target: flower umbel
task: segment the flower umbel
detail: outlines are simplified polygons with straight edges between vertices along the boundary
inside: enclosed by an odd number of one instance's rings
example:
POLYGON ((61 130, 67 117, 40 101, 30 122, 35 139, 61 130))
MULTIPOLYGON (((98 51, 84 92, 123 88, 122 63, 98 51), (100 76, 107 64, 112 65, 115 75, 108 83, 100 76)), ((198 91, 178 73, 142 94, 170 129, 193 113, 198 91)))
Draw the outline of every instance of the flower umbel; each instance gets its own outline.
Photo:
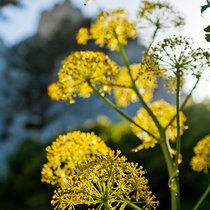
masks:
POLYGON ((102 94, 110 92, 110 87, 106 84, 111 81, 118 72, 119 68, 117 64, 109 59, 103 52, 81 51, 70 54, 63 62, 63 66, 58 74, 60 80, 49 87, 48 92, 51 98, 58 100, 60 99, 65 101, 69 100, 71 104, 75 102, 74 98, 78 96, 85 98, 90 97, 90 95, 93 91, 89 84, 94 85, 92 86, 97 86, 99 90, 102 94))
MULTIPOLYGON (((138 99, 138 98, 135 92, 131 87, 132 87, 132 82, 127 68, 125 67, 124 66, 118 75, 115 79, 115 83, 120 85, 123 87, 115 87, 114 90, 114 94, 117 105, 124 107, 128 106, 131 102, 135 103, 138 99)), ((146 101, 150 101, 152 98, 154 89, 156 88, 156 79, 155 75, 151 72, 146 71, 146 67, 140 64, 132 64, 130 66, 132 77, 135 79, 137 87, 145 100, 146 101)))
POLYGON ((198 142, 196 146, 195 146, 193 150, 194 150, 195 155, 192 159, 190 164, 191 164, 193 170, 199 172, 203 171, 204 173, 208 173, 208 171, 210 167, 210 134, 209 134, 198 142))
POLYGON ((174 9, 172 5, 171 5, 167 2, 154 1, 152 2, 146 1, 142 1, 139 10, 137 17, 139 18, 139 24, 140 28, 154 27, 155 26, 160 29, 164 29, 174 27, 179 27, 184 25, 185 24, 184 19, 180 13, 174 9))
POLYGON ((47 158, 48 162, 43 166, 42 171, 42 182, 48 183, 52 185, 56 185, 60 186, 66 183, 68 178, 75 173, 75 170, 80 164, 89 159, 94 159, 95 156, 99 156, 104 155, 111 151, 98 136, 94 135, 94 133, 84 133, 79 131, 75 131, 64 135, 60 135, 52 145, 46 148, 47 154, 47 158))
POLYGON ((178 37, 174 35, 173 37, 167 38, 160 42, 158 42, 156 46, 152 48, 148 55, 143 62, 149 62, 153 61, 153 65, 160 66, 164 67, 167 75, 173 77, 177 76, 178 69, 181 77, 185 74, 193 75, 200 78, 202 71, 210 67, 210 55, 208 51, 203 49, 199 47, 198 48, 194 47, 192 40, 186 37, 178 36, 178 37))
MULTIPOLYGON (((162 100, 151 103, 149 106, 158 119, 160 123, 163 127, 167 126, 167 125, 174 116, 176 114, 176 110, 175 106, 168 103, 162 100)), ((134 116, 134 121, 140 125, 145 129, 151 133, 158 137, 158 129, 155 124, 154 122, 148 113, 144 108, 140 108, 135 117, 134 116)), ((153 148, 157 142, 158 141, 134 125, 132 125, 133 132, 139 137, 142 142, 142 144, 137 147, 136 150, 147 149, 151 147, 153 148)), ((166 137, 173 142, 175 142, 176 138, 177 131, 176 127, 176 123, 174 120, 173 123, 167 128, 166 133, 166 137)), ((182 112, 180 110, 180 132, 182 136, 183 132, 184 128, 185 128, 184 123, 186 120, 186 118, 182 112)))
POLYGON ((127 203, 125 199, 131 201, 133 200, 137 203, 141 203, 145 208, 149 208, 153 207, 155 210, 158 203, 155 199, 155 197, 149 189, 148 185, 148 180, 144 177, 145 171, 142 170, 142 167, 137 164, 127 162, 125 157, 120 155, 119 151, 116 153, 113 151, 105 155, 86 162, 80 165, 77 172, 77 175, 71 177, 66 184, 66 185, 56 191, 53 197, 52 204, 59 206, 64 209, 68 208, 72 209, 75 206, 79 204, 96 205, 99 210, 104 206, 104 209, 109 209, 116 208, 121 206, 120 209, 124 209, 127 203))
POLYGON ((116 33, 121 44, 126 45, 127 43, 127 38, 131 38, 135 39, 137 35, 136 24, 129 21, 128 14, 125 10, 114 10, 109 12, 103 11, 99 14, 95 22, 96 23, 91 24, 89 31, 89 33, 87 29, 83 28, 80 29, 76 37, 79 44, 84 44, 84 46, 87 42, 87 39, 91 39, 95 40, 95 43, 102 47, 106 44, 109 49, 113 51, 114 50, 119 50, 118 44, 116 39, 115 34, 116 33))

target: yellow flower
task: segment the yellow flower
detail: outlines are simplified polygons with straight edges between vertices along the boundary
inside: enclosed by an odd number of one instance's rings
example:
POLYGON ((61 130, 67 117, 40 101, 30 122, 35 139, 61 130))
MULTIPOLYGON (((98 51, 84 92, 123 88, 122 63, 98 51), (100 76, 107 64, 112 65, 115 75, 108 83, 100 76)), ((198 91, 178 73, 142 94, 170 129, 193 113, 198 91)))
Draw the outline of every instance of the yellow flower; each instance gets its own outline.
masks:
POLYGON ((86 44, 86 38, 89 37, 89 39, 91 39, 95 40, 95 43, 102 47, 106 44, 109 49, 113 51, 115 50, 119 50, 118 44, 117 41, 115 34, 116 33, 118 37, 120 42, 124 45, 128 44, 127 43, 127 38, 130 38, 135 39, 137 35, 136 26, 136 24, 129 21, 128 15, 126 11, 124 10, 115 10, 113 11, 107 12, 103 11, 99 14, 95 22, 96 23, 91 24, 89 31, 89 35, 88 37, 87 34, 87 28, 86 30, 83 28, 81 33, 81 28, 76 36, 76 37, 79 44, 86 44))
POLYGON ((142 1, 140 7, 139 6, 139 11, 137 15, 138 19, 138 25, 140 29, 140 31, 144 31, 146 32, 146 36, 147 38, 149 33, 150 35, 150 30, 154 33, 155 29, 162 30, 162 31, 166 29, 173 28, 178 28, 184 25, 185 25, 185 23, 184 19, 180 13, 173 8, 174 7, 167 2, 152 1, 154 2, 146 1, 142 1))
MULTIPOLYGON (((147 72, 147 71, 146 67, 141 65, 142 64, 131 64, 130 67, 132 76, 136 81, 136 85, 145 100, 146 101, 150 101, 152 98, 154 89, 156 88, 156 80, 155 75, 151 72, 147 72)), ((125 87, 115 87, 114 90, 114 96, 117 104, 124 107, 128 106, 131 102, 133 103, 137 101, 137 96, 133 89, 131 89, 132 84, 128 70, 126 67, 123 67, 121 71, 118 75, 115 80, 115 83, 125 87), (125 86, 129 86, 129 88, 128 88, 125 86)))
POLYGON ((85 98, 89 97, 93 91, 90 85, 96 86, 102 94, 110 92, 111 88, 106 84, 111 81, 118 72, 119 68, 117 64, 109 59, 103 52, 81 51, 70 54, 63 62, 63 65, 61 69, 58 74, 59 76, 59 81, 49 87, 48 91, 51 98, 57 100, 61 99, 65 101, 68 100, 72 103, 75 103, 74 98, 78 96, 85 98))
POLYGON ((52 83, 52 84, 48 86, 48 94, 52 100, 57 100, 55 101, 61 100, 63 96, 63 92, 61 88, 61 84, 58 82, 54 83, 52 83))
POLYGON ((195 156, 192 158, 191 163, 190 163, 193 170, 199 172, 204 171, 204 173, 208 173, 208 169, 210 168, 210 134, 209 134, 198 142, 196 146, 195 146, 193 150, 194 150, 195 156))
POLYGON ((76 37, 78 44, 86 45, 89 38, 88 29, 86 28, 80 28, 76 36, 76 37))
POLYGON ((46 148, 47 154, 47 158, 48 162, 43 166, 42 171, 42 182, 48 183, 52 185, 56 185, 60 186, 67 182, 68 178, 75 173, 75 169, 82 163, 87 160, 95 156, 99 156, 107 154, 110 150, 104 143, 101 139, 92 133, 84 133, 79 131, 75 131, 64 135, 60 135, 52 145, 46 148))
POLYGON ((124 209, 127 203, 124 198, 132 202, 133 201, 142 205, 142 202, 145 208, 153 207, 155 209, 158 204, 158 201, 155 201, 155 197, 149 189, 148 185, 148 180, 144 177, 145 171, 142 170, 142 167, 137 164, 127 162, 125 157, 120 155, 119 150, 115 155, 115 151, 111 151, 106 155, 88 161, 80 165, 75 176, 72 176, 64 186, 58 189, 55 193, 53 197, 52 203, 61 208, 70 208, 70 209, 79 204, 84 204, 91 205, 89 204, 97 205, 99 210, 104 206, 105 209, 109 209, 116 208, 121 206, 120 209, 124 209))
MULTIPOLYGON (((176 114, 176 110, 175 106, 168 103, 162 100, 151 103, 149 106, 158 119, 160 123, 163 127, 167 126, 170 121, 174 116, 176 114)), ((158 138, 160 137, 158 134, 158 129, 152 119, 148 113, 144 108, 140 108, 135 117, 134 116, 134 121, 148 131, 158 138)), ((142 142, 142 144, 137 147, 136 150, 147 149, 151 147, 153 148, 157 142, 158 141, 134 125, 132 125, 133 132, 139 137, 142 142)), ((172 124, 167 128, 166 133, 166 137, 173 142, 175 142, 177 134, 176 121, 175 119, 172 124)), ((186 120, 186 118, 182 112, 180 110, 180 132, 181 136, 183 133, 184 127, 185 129, 184 123, 186 120)))

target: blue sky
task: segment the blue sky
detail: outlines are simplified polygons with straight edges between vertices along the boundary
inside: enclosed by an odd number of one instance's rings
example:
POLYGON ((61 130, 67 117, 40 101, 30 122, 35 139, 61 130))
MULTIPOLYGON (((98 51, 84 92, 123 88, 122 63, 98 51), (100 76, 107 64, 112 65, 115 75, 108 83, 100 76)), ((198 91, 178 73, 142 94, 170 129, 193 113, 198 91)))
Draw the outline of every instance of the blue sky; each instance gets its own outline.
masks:
MULTIPOLYGON (((9 7, 2 9, 2 13, 8 20, 0 20, 0 39, 4 41, 7 46, 11 46, 20 41, 36 33, 37 27, 39 20, 40 15, 43 10, 48 10, 52 8, 56 3, 63 2, 63 0, 22 0, 25 8, 20 8, 9 7)), ((198 42, 200 46, 205 47, 210 47, 210 43, 205 42, 203 28, 209 24, 210 16, 210 9, 206 10, 202 17, 200 14, 200 7, 206 3, 206 0, 166 0, 170 2, 186 16, 187 24, 182 34, 192 37, 198 42)), ((85 0, 71 0, 74 6, 80 8, 85 16, 92 17, 96 15, 99 8, 105 9, 112 8, 125 8, 130 10, 130 14, 135 14, 135 11, 137 11, 140 0, 91 0, 86 7, 84 4, 85 0)), ((198 102, 202 100, 207 97, 210 99, 210 86, 209 81, 204 81, 199 85, 198 89, 194 95, 194 97, 198 102)), ((185 86, 185 90, 188 91, 193 84, 193 79, 189 79, 191 80, 185 86)), ((210 79, 210 75, 207 73, 205 77, 209 77, 207 78, 210 79)))

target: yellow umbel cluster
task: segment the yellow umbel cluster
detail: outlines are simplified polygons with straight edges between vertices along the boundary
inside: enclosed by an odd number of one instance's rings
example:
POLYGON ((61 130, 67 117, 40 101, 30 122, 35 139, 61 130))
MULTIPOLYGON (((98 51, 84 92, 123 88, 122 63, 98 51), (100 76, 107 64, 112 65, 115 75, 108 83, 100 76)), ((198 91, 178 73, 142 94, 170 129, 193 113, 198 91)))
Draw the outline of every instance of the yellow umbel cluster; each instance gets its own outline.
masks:
POLYGON ((59 81, 49 86, 48 91, 49 96, 53 99, 58 100, 70 101, 71 104, 75 102, 74 98, 78 96, 85 98, 89 97, 93 91, 90 85, 96 86, 102 94, 110 92, 111 88, 106 83, 110 82, 119 71, 119 67, 116 63, 112 61, 102 52, 82 51, 70 54, 63 62, 63 65, 58 74, 59 76, 59 81))
POLYGON ((88 40, 90 39, 95 40, 95 43, 101 47, 102 47, 106 44, 108 48, 112 51, 117 50, 119 50, 118 43, 116 36, 116 34, 121 44, 126 45, 127 43, 127 38, 131 38, 134 39, 136 38, 138 34, 136 28, 136 24, 129 21, 128 14, 125 10, 114 10, 109 12, 105 11, 102 11, 98 16, 95 22, 91 24, 90 29, 85 28, 81 28, 78 32, 76 36, 76 38, 79 44, 81 44, 86 45, 88 40))
POLYGON ((204 171, 204 173, 208 173, 208 171, 210 167, 210 134, 209 134, 198 142, 196 146, 195 146, 193 150, 194 150, 195 155, 192 159, 190 164, 191 164, 193 170, 199 172, 204 171))
POLYGON ((66 185, 64 185, 55 191, 53 198, 51 202, 55 209, 74 209, 74 205, 75 206, 79 204, 93 205, 97 205, 97 209, 117 209, 117 207, 122 210, 126 207, 127 203, 134 201, 138 204, 138 203, 146 209, 155 209, 159 202, 155 200, 155 197, 149 189, 148 185, 148 180, 144 177, 145 171, 142 170, 142 167, 137 164, 127 162, 125 156, 119 156, 120 152, 115 153, 113 150, 106 155, 98 157, 93 160, 89 160, 82 164, 77 169, 76 175, 67 180, 66 185))
POLYGON ((78 131, 74 131, 65 135, 60 135, 52 145, 46 148, 47 154, 47 158, 48 162, 44 165, 41 173, 42 175, 42 181, 50 184, 60 186, 66 183, 68 178, 72 176, 75 172, 75 168, 80 164, 89 159, 94 159, 94 156, 99 156, 107 154, 110 150, 100 138, 92 133, 86 133, 78 131))
MULTIPOLYGON (((125 67, 123 67, 118 75, 115 79, 115 83, 119 85, 119 86, 114 88, 114 95, 117 105, 124 107, 128 106, 131 102, 133 103, 137 101, 138 100, 137 96, 135 92, 132 88, 132 83, 130 75, 128 69, 125 67)), ((154 74, 151 71, 149 72, 146 71, 146 67, 140 64, 133 64, 131 65, 130 66, 131 74, 139 91, 142 95, 145 101, 149 102, 152 98, 154 89, 156 88, 156 78, 154 74)))
MULTIPOLYGON (((163 100, 162 100, 151 103, 149 106, 152 111, 155 115, 159 121, 163 128, 166 127, 171 120, 176 114, 176 110, 175 106, 168 103, 163 100)), ((145 108, 140 108, 135 117, 134 116, 134 121, 152 134, 158 138, 160 138, 158 130, 154 122, 148 113, 145 108)), ((134 125, 132 125, 132 129, 135 134, 139 137, 142 142, 143 143, 136 148, 138 150, 144 149, 147 149, 151 147, 153 148, 157 142, 157 140, 155 139, 147 133, 142 130, 134 125)), ((167 128, 166 133, 166 138, 172 141, 173 142, 175 142, 177 134, 177 127, 176 120, 174 120, 172 124, 167 128)), ((182 112, 180 110, 180 134, 182 135, 185 128, 184 123, 186 120, 186 118, 182 112)))

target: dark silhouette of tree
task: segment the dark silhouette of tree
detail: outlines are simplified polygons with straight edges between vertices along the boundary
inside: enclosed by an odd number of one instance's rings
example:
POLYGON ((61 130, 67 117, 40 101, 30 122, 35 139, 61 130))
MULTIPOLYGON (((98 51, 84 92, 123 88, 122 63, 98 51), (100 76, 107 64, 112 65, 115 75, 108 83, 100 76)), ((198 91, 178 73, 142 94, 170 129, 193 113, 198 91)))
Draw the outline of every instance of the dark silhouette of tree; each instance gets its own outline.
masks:
POLYGON ((20 4, 21 4, 19 0, 0 0, 0 8, 3 7, 10 5, 16 6, 20 6, 20 4))

